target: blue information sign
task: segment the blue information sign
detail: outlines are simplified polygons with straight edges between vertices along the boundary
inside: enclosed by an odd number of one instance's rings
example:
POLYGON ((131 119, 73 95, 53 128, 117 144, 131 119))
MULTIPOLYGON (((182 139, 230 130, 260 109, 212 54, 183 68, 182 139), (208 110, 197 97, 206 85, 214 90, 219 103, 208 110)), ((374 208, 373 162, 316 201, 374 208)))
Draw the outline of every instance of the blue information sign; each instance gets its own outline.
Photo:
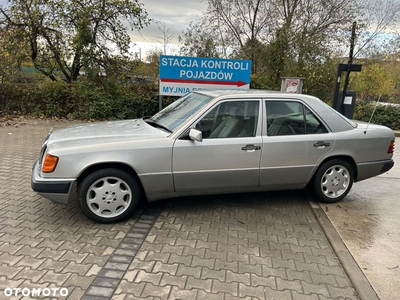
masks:
POLYGON ((251 76, 252 64, 251 60, 233 60, 209 58, 205 58, 173 56, 160 56, 160 95, 184 95, 194 90, 225 89, 249 89, 251 76))

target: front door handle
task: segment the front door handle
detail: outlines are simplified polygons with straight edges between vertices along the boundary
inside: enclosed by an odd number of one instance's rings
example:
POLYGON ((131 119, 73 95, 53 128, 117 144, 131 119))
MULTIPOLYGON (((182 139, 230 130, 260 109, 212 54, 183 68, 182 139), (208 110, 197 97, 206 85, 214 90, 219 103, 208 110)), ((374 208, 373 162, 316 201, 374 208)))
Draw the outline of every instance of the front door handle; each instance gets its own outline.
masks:
POLYGON ((250 151, 261 150, 261 146, 256 146, 252 144, 248 144, 250 145, 247 145, 241 148, 242 150, 246 151, 250 151))
POLYGON ((327 143, 323 141, 319 141, 316 143, 312 145, 315 147, 322 148, 329 147, 330 145, 330 143, 327 143))

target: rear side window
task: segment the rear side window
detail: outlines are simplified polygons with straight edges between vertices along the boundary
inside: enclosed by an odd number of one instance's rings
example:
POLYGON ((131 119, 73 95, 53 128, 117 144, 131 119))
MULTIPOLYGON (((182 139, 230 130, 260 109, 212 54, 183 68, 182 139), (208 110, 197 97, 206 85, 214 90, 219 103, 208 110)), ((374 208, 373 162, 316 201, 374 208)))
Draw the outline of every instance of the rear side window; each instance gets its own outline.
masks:
POLYGON ((292 101, 266 101, 267 121, 267 135, 270 136, 296 135, 303 134, 319 134, 328 132, 325 127, 311 111, 300 102, 292 101))

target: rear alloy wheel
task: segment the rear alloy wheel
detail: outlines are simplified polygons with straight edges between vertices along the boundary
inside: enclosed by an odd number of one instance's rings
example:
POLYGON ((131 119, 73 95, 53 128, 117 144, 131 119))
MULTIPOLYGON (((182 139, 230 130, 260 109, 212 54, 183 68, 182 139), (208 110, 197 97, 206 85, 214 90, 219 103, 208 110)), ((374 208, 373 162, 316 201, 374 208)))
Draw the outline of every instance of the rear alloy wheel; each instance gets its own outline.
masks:
POLYGON ((119 169, 110 168, 96 171, 85 178, 79 186, 78 191, 78 199, 82 212, 89 218, 97 222, 104 223, 112 223, 121 221, 131 216, 139 203, 140 193, 140 189, 135 179, 128 173, 119 169))
POLYGON ((354 177, 354 172, 352 167, 347 161, 340 159, 332 159, 332 160, 325 162, 318 170, 314 177, 313 184, 313 190, 318 199, 323 202, 329 203, 333 203, 341 200, 347 195, 351 188, 353 183, 354 177))

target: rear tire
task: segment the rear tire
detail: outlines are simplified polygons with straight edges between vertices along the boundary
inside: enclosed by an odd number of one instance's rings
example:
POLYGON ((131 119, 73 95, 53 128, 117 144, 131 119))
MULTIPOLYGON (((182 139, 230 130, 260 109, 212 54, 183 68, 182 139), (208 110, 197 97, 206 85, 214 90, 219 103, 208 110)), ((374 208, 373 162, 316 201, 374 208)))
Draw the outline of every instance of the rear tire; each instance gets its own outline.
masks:
POLYGON ((108 168, 96 171, 84 178, 78 187, 78 202, 84 215, 96 222, 103 223, 113 223, 122 221, 130 217, 138 206, 141 195, 141 190, 136 179, 126 172, 122 170, 113 168, 108 168))
POLYGON ((322 202, 329 203, 333 203, 337 202, 341 200, 347 195, 351 188, 353 183, 354 177, 354 171, 351 165, 346 161, 342 159, 333 159, 326 162, 319 168, 314 177, 312 184, 312 188, 314 193, 318 199, 322 202))

